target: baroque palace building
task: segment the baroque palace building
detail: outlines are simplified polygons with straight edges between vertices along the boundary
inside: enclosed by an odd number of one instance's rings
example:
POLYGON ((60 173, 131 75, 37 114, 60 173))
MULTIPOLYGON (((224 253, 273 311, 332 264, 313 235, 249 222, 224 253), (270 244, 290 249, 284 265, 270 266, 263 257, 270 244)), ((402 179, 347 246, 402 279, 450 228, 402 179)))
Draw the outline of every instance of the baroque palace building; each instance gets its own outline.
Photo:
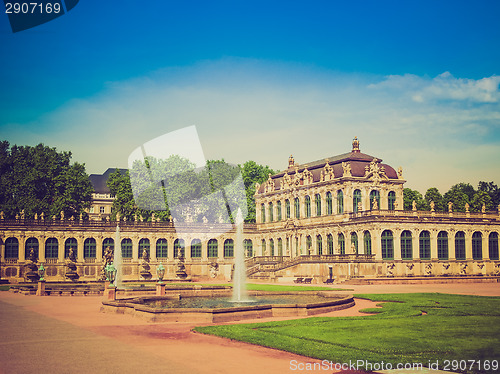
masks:
MULTIPOLYGON (((359 142, 355 137, 351 152, 305 164, 297 164, 290 155, 287 169, 268 178, 262 185, 257 185, 255 195, 257 218, 255 224, 244 224, 242 244, 246 255, 248 277, 287 282, 299 278, 312 278, 312 283, 337 282, 353 279, 413 279, 423 277, 447 277, 451 281, 460 277, 496 277, 500 275, 498 236, 500 229, 500 211, 475 213, 467 212, 454 212, 451 203, 446 212, 429 211, 404 210, 403 197, 404 178, 401 166, 397 171, 377 158, 360 152, 359 142)), ((72 248, 76 256, 77 271, 82 281, 96 281, 101 279, 106 250, 120 246, 122 258, 121 273, 124 280, 144 280, 144 263, 148 265, 150 277, 156 279, 156 267, 160 262, 166 267, 166 279, 178 279, 180 267, 190 280, 216 279, 226 281, 231 280, 237 230, 230 224, 194 223, 145 222, 140 220, 115 222, 109 220, 112 198, 100 177, 94 175, 91 179, 96 190, 89 221, 62 218, 28 220, 21 216, 15 220, 0 219, 1 277, 12 282, 25 282, 26 263, 30 256, 45 267, 47 281, 65 281, 68 268, 67 263, 72 248)))

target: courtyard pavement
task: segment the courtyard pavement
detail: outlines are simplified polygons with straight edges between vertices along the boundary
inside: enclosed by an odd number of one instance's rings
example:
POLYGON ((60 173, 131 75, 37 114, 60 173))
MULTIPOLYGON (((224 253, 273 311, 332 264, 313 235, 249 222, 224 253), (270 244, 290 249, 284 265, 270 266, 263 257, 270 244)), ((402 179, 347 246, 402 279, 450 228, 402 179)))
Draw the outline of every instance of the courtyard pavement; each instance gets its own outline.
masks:
MULTIPOLYGON (((49 296, 45 297, 27 296, 0 291, 0 374, 61 373, 168 373, 233 374, 274 373, 331 373, 335 370, 320 369, 321 361, 281 351, 196 333, 191 331, 195 324, 185 323, 149 323, 128 315, 100 313, 102 297, 92 296, 49 296), (316 370, 305 370, 309 367, 316 370)), ((340 286, 346 290, 338 293, 385 293, 434 292, 494 296, 500 296, 500 283, 462 283, 454 284, 385 285, 340 286)), ((375 306, 371 301, 357 299, 355 308, 328 313, 321 316, 344 316, 361 315, 360 309, 375 306)), ((258 319, 260 323, 270 319, 258 319)), ((343 371, 343 373, 355 373, 355 371, 343 371)))

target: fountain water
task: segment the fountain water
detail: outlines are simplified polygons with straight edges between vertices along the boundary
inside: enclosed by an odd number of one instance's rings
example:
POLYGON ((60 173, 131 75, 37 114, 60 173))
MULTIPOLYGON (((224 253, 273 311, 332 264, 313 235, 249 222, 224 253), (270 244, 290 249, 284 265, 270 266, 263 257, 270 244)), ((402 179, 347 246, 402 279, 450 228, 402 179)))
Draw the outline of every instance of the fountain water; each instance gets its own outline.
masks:
POLYGON ((121 287, 122 285, 121 272, 122 258, 120 240, 120 229, 118 223, 116 227, 114 248, 113 263, 114 267, 117 269, 115 283, 114 283, 117 288, 121 287))
POLYGON ((246 270, 244 250, 243 243, 243 219, 241 209, 238 209, 236 220, 236 229, 235 252, 235 257, 233 279, 233 289, 232 302, 248 302, 253 301, 248 298, 246 287, 246 270))

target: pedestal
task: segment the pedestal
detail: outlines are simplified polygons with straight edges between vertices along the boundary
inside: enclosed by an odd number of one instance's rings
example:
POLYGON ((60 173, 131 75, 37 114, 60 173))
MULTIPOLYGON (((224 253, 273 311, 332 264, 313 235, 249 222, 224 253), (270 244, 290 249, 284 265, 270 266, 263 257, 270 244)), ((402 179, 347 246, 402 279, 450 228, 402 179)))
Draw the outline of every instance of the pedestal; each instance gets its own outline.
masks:
POLYGON ((36 294, 36 296, 45 296, 45 280, 40 280, 42 281, 38 281, 38 286, 36 294))
POLYGON ((165 284, 161 283, 157 283, 156 286, 156 296, 164 296, 165 294, 165 284))
POLYGON ((116 300, 116 287, 112 286, 109 286, 106 288, 107 292, 107 299, 110 300, 116 300))

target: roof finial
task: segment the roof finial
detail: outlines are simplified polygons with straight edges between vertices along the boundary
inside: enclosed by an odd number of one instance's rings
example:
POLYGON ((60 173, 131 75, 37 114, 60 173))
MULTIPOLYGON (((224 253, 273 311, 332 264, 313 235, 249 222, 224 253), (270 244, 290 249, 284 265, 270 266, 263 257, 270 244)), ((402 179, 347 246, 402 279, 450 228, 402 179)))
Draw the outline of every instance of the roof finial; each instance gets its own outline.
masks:
POLYGON ((295 163, 294 159, 292 155, 290 155, 288 164, 288 168, 292 168, 295 164, 295 163))
POLYGON ((359 153, 360 153, 359 144, 359 140, 355 137, 352 143, 352 152, 359 153))

